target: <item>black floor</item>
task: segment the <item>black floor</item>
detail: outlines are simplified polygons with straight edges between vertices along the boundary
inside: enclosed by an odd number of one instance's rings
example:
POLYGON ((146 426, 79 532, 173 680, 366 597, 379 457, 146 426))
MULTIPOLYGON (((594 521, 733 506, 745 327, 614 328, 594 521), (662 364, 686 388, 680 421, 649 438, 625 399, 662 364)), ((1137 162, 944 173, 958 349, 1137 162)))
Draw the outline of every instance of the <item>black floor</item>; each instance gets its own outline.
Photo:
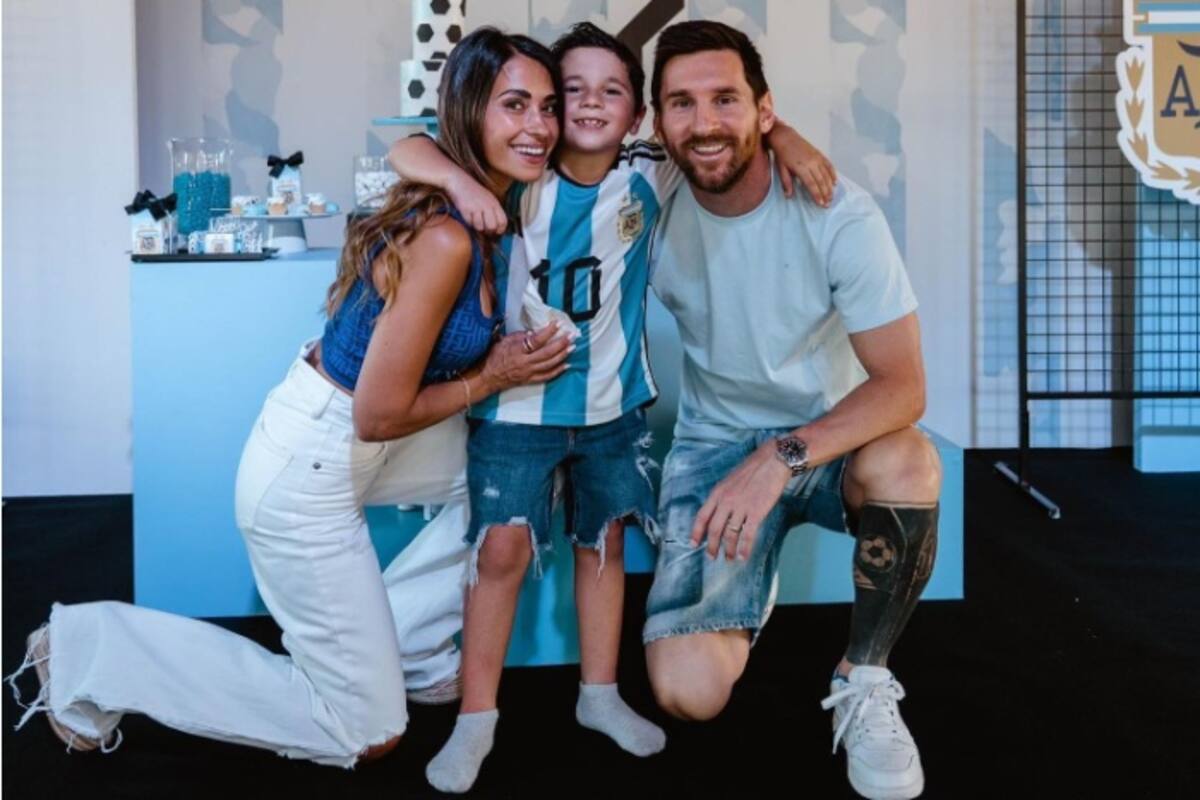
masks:
MULTIPOLYGON (((926 798, 1200 798, 1200 476, 1146 476, 1130 468, 1128 451, 1039 451, 1035 461, 1036 484, 1064 507, 1064 519, 1053 523, 990 471, 995 453, 968 452, 966 483, 966 602, 928 602, 918 610, 891 663, 909 693, 901 708, 920 745, 927 776, 926 798)), ((709 724, 681 724, 657 714, 649 694, 637 638, 648 580, 631 579, 621 682, 629 703, 664 724, 670 737, 666 752, 647 760, 636 759, 573 723, 575 668, 524 668, 505 673, 497 744, 472 795, 479 797, 850 797, 841 756, 831 756, 828 718, 817 706, 845 636, 847 606, 777 608, 725 713, 709 724)), ((403 746, 386 759, 350 772, 286 760, 262 751, 194 739, 133 716, 122 722, 125 742, 115 754, 67 754, 40 719, 13 733, 18 707, 3 699, 3 791, 6 797, 433 797, 422 770, 452 728, 454 708, 414 708, 403 746)), ((9 672, 21 662, 24 635, 45 618, 49 603, 131 598, 131 501, 121 498, 9 500, 3 510, 3 671, 9 672)), ((229 626, 277 649, 279 633, 268 619, 230 621, 229 626)))

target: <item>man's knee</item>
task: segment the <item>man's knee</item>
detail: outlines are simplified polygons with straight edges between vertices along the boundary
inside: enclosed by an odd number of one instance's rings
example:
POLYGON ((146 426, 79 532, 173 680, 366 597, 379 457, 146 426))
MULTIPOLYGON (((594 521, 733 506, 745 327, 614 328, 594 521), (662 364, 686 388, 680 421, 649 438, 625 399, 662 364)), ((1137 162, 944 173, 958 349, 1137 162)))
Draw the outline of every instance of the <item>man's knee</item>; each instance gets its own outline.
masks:
POLYGON ((706 721, 718 715, 727 705, 734 685, 743 671, 748 653, 748 641, 743 632, 726 632, 715 634, 697 634, 658 640, 647 645, 647 667, 654 696, 662 709, 676 718, 691 721, 706 721))
POLYGON ((723 676, 691 672, 685 676, 670 668, 650 671, 650 682, 657 703, 665 712, 678 719, 689 721, 706 721, 714 718, 725 708, 731 695, 733 683, 723 676))
POLYGON ((941 464, 936 448, 928 438, 915 428, 910 427, 888 434, 865 445, 853 455, 847 471, 847 480, 862 495, 862 499, 889 502, 932 503, 939 499, 942 475, 941 464))

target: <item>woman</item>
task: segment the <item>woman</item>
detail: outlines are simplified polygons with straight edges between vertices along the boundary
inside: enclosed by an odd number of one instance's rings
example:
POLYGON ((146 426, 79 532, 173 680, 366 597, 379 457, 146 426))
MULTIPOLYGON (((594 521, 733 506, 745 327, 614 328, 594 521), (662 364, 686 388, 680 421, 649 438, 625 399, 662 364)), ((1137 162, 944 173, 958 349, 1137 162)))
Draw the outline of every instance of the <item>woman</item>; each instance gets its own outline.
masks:
MULTIPOLYGON (((41 709, 69 749, 116 748, 121 714, 137 711, 184 732, 272 749, 283 755, 346 767, 389 750, 406 728, 405 675, 453 680, 458 661, 450 639, 460 624, 466 549, 465 423, 459 414, 473 402, 514 385, 547 380, 561 373, 568 345, 549 328, 500 340, 479 366, 500 316, 492 286, 489 243, 471 232, 440 191, 404 181, 392 189, 385 208, 350 232, 328 300, 329 319, 322 342, 307 345, 269 397, 244 449, 237 480, 236 513, 263 601, 283 630, 284 657, 215 626, 122 603, 106 602, 53 607, 49 623, 31 635, 23 671, 33 665, 43 686, 20 724, 41 709), (445 509, 382 576, 365 525, 363 505, 382 503, 445 504, 445 509)), ((501 197, 513 182, 539 177, 559 132, 557 65, 548 50, 530 39, 484 28, 463 39, 445 66, 440 113, 442 147, 461 167, 501 197)))

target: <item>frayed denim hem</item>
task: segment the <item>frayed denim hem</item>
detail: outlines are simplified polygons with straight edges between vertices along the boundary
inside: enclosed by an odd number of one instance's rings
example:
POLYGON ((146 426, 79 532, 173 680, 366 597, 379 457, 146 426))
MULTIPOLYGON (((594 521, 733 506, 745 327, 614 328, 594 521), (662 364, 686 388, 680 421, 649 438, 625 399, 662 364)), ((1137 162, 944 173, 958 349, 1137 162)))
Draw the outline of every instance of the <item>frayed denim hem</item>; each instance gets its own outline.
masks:
POLYGON ((594 541, 583 541, 578 534, 568 534, 566 538, 576 547, 599 551, 600 561, 596 574, 597 580, 602 575, 606 560, 606 542, 608 529, 615 522, 635 521, 641 528, 651 542, 655 542, 660 536, 659 526, 653 513, 634 508, 608 517, 601 526, 594 541))
POLYGON ((351 770, 358 766, 363 757, 370 749, 387 743, 402 736, 407 728, 407 722, 398 729, 385 731, 378 740, 374 740, 366 744, 357 752, 345 758, 330 757, 326 758, 305 755, 303 751, 297 754, 290 751, 280 751, 279 755, 291 758, 298 758, 311 760, 319 764, 330 766, 340 766, 347 770, 351 770))
MULTIPOLYGON (((51 726, 60 738, 66 737, 66 753, 77 749, 90 750, 97 748, 103 753, 108 754, 119 748, 123 741, 123 736, 119 728, 115 727, 107 732, 98 730, 95 735, 80 733, 54 715, 50 705, 51 677, 49 669, 51 654, 49 646, 50 623, 46 622, 28 638, 26 654, 18 669, 3 679, 9 684, 14 700, 24 712, 14 727, 15 731, 24 727, 31 718, 40 712, 47 714, 51 726), (16 680, 30 668, 34 669, 40 684, 38 693, 30 704, 24 703, 16 680), (86 748, 76 748, 76 739, 92 740, 86 748), (34 655, 40 649, 44 651, 42 655, 34 655)), ((52 606, 52 618, 59 604, 52 606)))
POLYGON ((654 641, 672 637, 701 633, 718 632, 728 630, 745 630, 751 633, 751 645, 755 642, 761 629, 761 619, 741 619, 718 622, 696 623, 668 628, 651 632, 643 630, 643 644, 647 645, 654 641))
POLYGON ((493 522, 482 525, 477 529, 475 541, 465 540, 471 547, 467 578, 467 587, 472 588, 478 584, 479 580, 478 564, 480 552, 489 533, 494 527, 524 527, 528 529, 533 559, 534 577, 539 580, 543 575, 541 560, 541 552, 552 550, 552 545, 548 543, 544 545, 540 544, 537 540, 534 528, 527 518, 522 516, 516 516, 505 522, 493 522))

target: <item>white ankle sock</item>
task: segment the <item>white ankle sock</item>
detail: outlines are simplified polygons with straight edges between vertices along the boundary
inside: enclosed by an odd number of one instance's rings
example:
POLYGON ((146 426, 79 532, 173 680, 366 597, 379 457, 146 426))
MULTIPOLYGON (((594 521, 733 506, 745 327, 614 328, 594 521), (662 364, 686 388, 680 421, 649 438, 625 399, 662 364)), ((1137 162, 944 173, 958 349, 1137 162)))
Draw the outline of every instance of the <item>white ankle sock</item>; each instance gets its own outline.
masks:
POLYGON ((631 709, 619 696, 617 684, 581 684, 576 713, 577 721, 585 727, 601 732, 613 739, 621 748, 637 756, 645 757, 659 752, 665 747, 666 737, 663 730, 631 709))
POLYGON ((459 715, 452 735, 442 749, 427 765, 426 776, 429 783, 438 790, 449 793, 464 793, 473 786, 483 762, 493 747, 495 725, 498 719, 498 710, 494 710, 459 715))

